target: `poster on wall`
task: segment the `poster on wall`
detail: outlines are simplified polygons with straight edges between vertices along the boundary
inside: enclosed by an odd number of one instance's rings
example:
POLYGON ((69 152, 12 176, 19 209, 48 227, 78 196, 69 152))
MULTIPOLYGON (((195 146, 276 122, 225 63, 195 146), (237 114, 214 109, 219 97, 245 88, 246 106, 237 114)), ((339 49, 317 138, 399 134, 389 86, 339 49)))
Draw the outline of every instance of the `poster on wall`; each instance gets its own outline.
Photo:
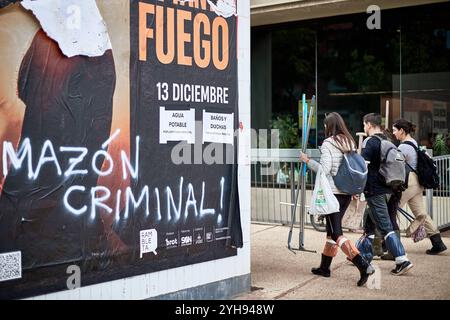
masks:
POLYGON ((237 76, 237 17, 235 1, 175 1, 129 0, 117 1, 71 0, 63 3, 55 0, 24 1, 1 1, 0 29, 1 57, 0 120, 0 299, 28 297, 233 256, 242 245, 237 176, 238 81, 237 76))

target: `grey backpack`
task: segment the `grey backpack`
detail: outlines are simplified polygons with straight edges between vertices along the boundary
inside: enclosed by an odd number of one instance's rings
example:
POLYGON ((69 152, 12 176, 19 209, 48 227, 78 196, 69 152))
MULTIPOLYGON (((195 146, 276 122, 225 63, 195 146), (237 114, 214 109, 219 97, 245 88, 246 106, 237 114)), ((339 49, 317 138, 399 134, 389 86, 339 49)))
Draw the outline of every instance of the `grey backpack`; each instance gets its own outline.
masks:
POLYGON ((380 140, 380 167, 379 172, 384 179, 387 186, 393 189, 402 191, 405 189, 406 169, 406 163, 405 158, 401 151, 391 142, 376 135, 372 135, 380 140))

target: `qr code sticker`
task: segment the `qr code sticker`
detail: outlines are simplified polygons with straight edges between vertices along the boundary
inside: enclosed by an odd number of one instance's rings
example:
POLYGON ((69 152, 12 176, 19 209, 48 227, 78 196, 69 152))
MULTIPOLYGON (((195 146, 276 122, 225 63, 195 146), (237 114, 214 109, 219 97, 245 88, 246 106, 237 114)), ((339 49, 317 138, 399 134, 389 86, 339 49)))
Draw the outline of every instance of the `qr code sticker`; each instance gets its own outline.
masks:
POLYGON ((21 278, 22 277, 21 254, 20 250, 15 252, 12 252, 0 254, 0 282, 15 279, 21 278))

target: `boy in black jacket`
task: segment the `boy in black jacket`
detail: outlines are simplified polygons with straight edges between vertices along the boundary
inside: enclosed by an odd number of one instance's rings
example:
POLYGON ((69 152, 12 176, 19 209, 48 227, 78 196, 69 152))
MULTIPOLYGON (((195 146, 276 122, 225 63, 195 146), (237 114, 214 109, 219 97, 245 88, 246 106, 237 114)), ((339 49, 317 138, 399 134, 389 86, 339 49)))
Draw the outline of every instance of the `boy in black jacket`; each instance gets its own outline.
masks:
POLYGON ((365 232, 369 239, 373 242, 375 227, 380 231, 385 240, 386 246, 395 259, 396 266, 390 273, 398 276, 404 274, 414 266, 408 259, 403 246, 400 241, 400 239, 393 229, 388 210, 388 202, 392 194, 392 190, 384 183, 383 178, 379 172, 381 160, 380 151, 381 139, 372 139, 372 135, 377 135, 386 140, 386 136, 381 132, 381 115, 372 113, 364 116, 363 120, 364 126, 364 130, 368 137, 363 143, 363 147, 361 155, 365 158, 365 160, 370 162, 368 166, 368 178, 364 192, 369 208, 369 216, 366 220, 364 226, 365 232))

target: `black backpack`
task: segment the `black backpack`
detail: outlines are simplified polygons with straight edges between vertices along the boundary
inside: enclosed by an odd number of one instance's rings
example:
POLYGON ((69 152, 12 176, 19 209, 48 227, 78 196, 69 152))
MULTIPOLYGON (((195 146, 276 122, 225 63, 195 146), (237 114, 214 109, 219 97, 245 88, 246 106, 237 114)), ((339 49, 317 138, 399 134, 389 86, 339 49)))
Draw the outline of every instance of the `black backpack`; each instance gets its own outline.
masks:
POLYGON ((439 176, 437 171, 437 167, 433 160, 426 152, 427 151, 422 150, 415 146, 415 144, 409 141, 402 142, 411 146, 416 150, 418 159, 417 160, 417 169, 413 170, 410 166, 410 169, 416 173, 418 177, 419 183, 426 189, 433 189, 438 188, 440 184, 439 181, 439 176))

